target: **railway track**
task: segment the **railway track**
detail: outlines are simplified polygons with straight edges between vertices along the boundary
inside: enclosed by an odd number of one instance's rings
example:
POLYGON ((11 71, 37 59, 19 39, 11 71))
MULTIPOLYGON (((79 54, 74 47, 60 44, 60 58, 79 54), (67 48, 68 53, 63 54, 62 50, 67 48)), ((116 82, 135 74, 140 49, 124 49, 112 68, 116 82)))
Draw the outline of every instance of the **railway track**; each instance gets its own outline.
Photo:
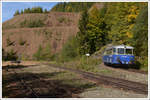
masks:
MULTIPOLYGON (((48 96, 44 96, 40 94, 44 91, 41 89, 39 88, 41 87, 37 88, 37 86, 35 90, 33 84, 28 83, 28 82, 24 79, 28 77, 24 76, 19 76, 19 72, 18 74, 17 71, 14 69, 9 69, 9 71, 14 73, 15 78, 20 82, 20 89, 25 91, 26 95, 25 93, 26 97, 27 97, 41 98, 42 97, 48 97, 48 96)), ((37 84, 39 84, 43 86, 45 86, 45 87, 49 92, 49 93, 53 92, 50 90, 50 87, 48 83, 44 80, 42 80, 39 76, 32 74, 34 75, 30 75, 31 80, 32 79, 36 79, 37 80, 37 84)), ((22 71, 24 70, 22 69, 18 69, 22 71)), ((51 83, 50 85, 52 85, 51 83)), ((48 95, 50 96, 52 95, 48 95)), ((19 86, 18 87, 19 89, 19 86)))
MULTIPOLYGON (((13 72, 16 79, 19 80, 20 83, 20 87, 17 88, 20 88, 21 90, 25 90, 26 92, 25 93, 30 93, 31 94, 31 97, 35 97, 38 98, 39 96, 38 96, 37 92, 32 88, 33 87, 28 84, 24 79, 24 78, 19 76, 18 73, 15 71, 15 69, 11 69, 11 70, 9 70, 10 71, 13 72)), ((8 71, 8 70, 7 71, 8 71)))
POLYGON ((146 84, 144 84, 136 82, 126 80, 117 78, 110 77, 102 75, 96 74, 89 72, 87 72, 79 70, 69 68, 63 67, 58 66, 53 64, 44 64, 47 65, 51 67, 58 68, 74 72, 81 75, 83 78, 96 82, 97 84, 101 84, 113 87, 114 88, 122 89, 126 91, 130 91, 141 94, 146 94, 147 96, 148 92, 148 85, 146 84))
MULTIPOLYGON (((41 77, 34 74, 32 74, 28 77, 24 75, 22 75, 20 76, 18 72, 17 74, 17 70, 13 69, 9 68, 11 69, 5 69, 5 70, 14 74, 14 78, 19 81, 19 85, 16 87, 20 88, 18 89, 26 92, 23 92, 26 94, 24 94, 25 96, 23 97, 38 98, 47 98, 56 97, 60 97, 62 96, 67 97, 68 93, 70 96, 72 93, 63 87, 58 87, 59 85, 58 86, 54 83, 50 83, 42 79, 41 77), (47 90, 49 91, 45 94, 47 95, 45 95, 43 90, 39 87, 35 86, 32 85, 35 85, 31 83, 27 81, 26 82, 26 78, 29 78, 30 76, 30 79, 35 79, 38 81, 35 83, 40 85, 38 86, 44 86, 46 90, 47 90), (58 90, 63 90, 63 92, 67 93, 63 95, 62 94, 61 96, 61 91, 58 90), (55 91, 53 90, 57 90, 58 91, 55 91), (59 91, 60 93, 58 93, 59 91)), ((24 70, 23 69, 19 69, 20 72, 24 72, 24 70)), ((73 97, 77 97, 79 96, 75 96, 73 97)))

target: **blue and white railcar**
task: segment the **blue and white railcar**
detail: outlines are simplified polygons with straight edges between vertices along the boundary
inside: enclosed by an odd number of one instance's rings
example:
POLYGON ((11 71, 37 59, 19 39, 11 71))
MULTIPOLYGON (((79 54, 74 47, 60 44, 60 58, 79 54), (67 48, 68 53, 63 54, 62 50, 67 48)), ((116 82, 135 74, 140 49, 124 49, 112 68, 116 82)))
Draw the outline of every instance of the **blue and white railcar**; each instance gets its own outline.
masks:
POLYGON ((115 65, 126 64, 124 65, 130 64, 134 64, 135 56, 134 58, 133 52, 134 48, 131 46, 121 45, 117 45, 119 46, 112 46, 105 49, 103 56, 103 60, 104 64, 110 64, 115 65))

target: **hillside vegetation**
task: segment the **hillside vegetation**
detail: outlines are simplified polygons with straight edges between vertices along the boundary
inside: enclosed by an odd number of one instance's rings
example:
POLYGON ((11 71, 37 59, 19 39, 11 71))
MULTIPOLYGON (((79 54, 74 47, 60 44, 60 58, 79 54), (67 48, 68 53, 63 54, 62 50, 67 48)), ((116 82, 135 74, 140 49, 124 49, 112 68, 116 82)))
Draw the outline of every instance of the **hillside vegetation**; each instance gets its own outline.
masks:
MULTIPOLYGON (((26 60, 31 59, 35 59, 35 61, 38 57, 37 54, 38 52, 41 53, 41 51, 47 52, 48 51, 49 52, 45 54, 41 54, 44 55, 49 54, 49 56, 53 56, 54 53, 56 53, 61 50, 62 47, 68 38, 76 34, 78 30, 78 26, 77 28, 79 18, 79 14, 73 13, 49 12, 51 13, 45 14, 24 14, 15 16, 14 18, 3 23, 3 40, 2 38, 3 44, 3 51, 8 52, 8 53, 12 51, 17 53, 16 54, 16 55, 21 57, 22 59, 26 60), (38 50, 42 47, 43 48, 48 48, 45 50, 38 50)), ((11 53, 14 54, 15 54, 15 53, 11 53)))
POLYGON ((88 9, 91 8, 94 3, 95 2, 71 2, 67 3, 63 2, 65 3, 59 3, 51 9, 51 11, 64 12, 80 12, 86 8, 88 9))
MULTIPOLYGON (((83 56, 87 53, 94 54, 95 52, 102 51, 106 45, 110 44, 117 45, 123 44, 132 46, 135 48, 136 64, 143 69, 148 69, 148 9, 148 4, 141 2, 120 2, 96 3, 86 3, 78 2, 80 3, 72 2, 69 3, 59 3, 53 7, 50 13, 37 14, 33 13, 25 13, 16 16, 12 19, 3 23, 3 49, 7 51, 13 49, 19 53, 25 52, 24 54, 31 56, 25 58, 32 58, 30 59, 41 60, 37 58, 40 58, 46 61, 45 57, 49 60, 53 59, 59 62, 73 61, 75 60, 82 61, 86 61, 86 58, 83 56), (28 46, 21 46, 26 44, 28 46), (51 50, 53 52, 46 52, 51 50), (72 12, 74 13, 67 13, 72 12), (29 36, 30 38, 26 37, 29 36)), ((99 60, 95 61, 96 61, 96 65, 99 60)), ((77 64, 83 64, 82 62, 77 64)))

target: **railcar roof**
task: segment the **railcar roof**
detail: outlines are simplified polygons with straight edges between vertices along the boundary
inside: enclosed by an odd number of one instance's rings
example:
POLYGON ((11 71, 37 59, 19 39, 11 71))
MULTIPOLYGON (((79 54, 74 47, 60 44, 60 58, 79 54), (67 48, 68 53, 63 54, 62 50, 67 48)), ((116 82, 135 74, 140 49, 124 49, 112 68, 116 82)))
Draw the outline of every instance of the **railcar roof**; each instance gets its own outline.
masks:
POLYGON ((131 46, 121 45, 117 45, 115 46, 107 47, 107 50, 113 48, 124 48, 131 49, 135 49, 131 46))

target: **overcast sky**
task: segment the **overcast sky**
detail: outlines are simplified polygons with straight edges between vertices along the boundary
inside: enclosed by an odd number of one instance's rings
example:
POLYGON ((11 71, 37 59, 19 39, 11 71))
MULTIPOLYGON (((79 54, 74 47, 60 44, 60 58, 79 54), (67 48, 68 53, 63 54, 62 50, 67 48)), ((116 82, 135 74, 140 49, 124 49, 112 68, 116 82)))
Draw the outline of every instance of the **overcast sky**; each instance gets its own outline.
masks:
POLYGON ((21 11, 22 9, 35 7, 38 6, 42 7, 44 9, 50 10, 51 8, 57 4, 57 2, 3 2, 2 5, 2 22, 3 22, 9 19, 13 18, 13 16, 16 10, 17 10, 21 11))

